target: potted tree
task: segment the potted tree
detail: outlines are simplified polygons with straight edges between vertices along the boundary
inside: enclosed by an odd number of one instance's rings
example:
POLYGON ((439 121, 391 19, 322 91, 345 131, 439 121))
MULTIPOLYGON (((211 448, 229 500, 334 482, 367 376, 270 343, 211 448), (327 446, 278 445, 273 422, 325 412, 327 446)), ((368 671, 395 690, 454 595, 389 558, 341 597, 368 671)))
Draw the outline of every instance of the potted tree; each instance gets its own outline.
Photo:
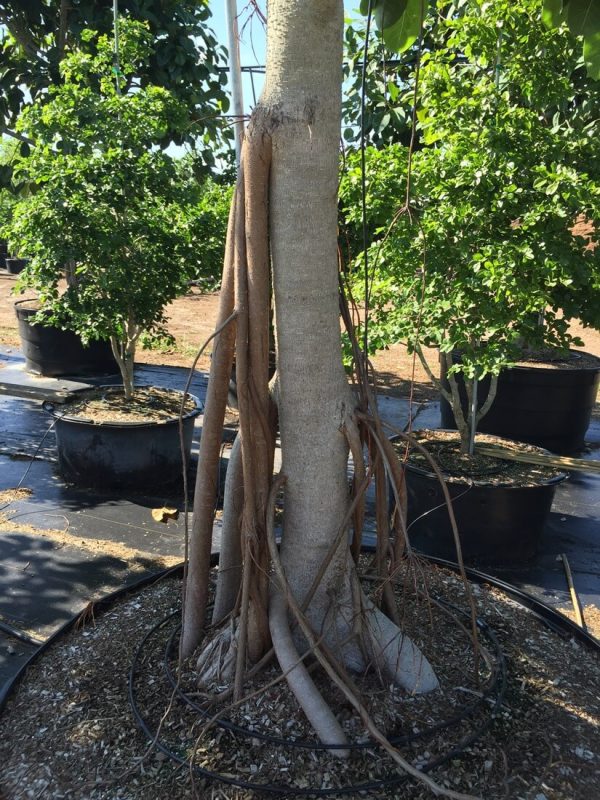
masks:
MULTIPOLYGON (((81 33, 87 50, 75 49, 61 61, 62 83, 51 88, 47 97, 39 98, 20 115, 19 130, 36 143, 17 163, 14 174, 29 183, 30 193, 17 204, 8 232, 11 242, 32 259, 18 286, 36 290, 42 307, 37 319, 70 328, 85 341, 108 339, 122 378, 122 389, 100 389, 55 416, 60 468, 66 479, 98 485, 145 485, 179 477, 181 464, 177 415, 182 398, 162 391, 134 386, 135 351, 142 332, 156 332, 164 322, 164 306, 185 290, 193 265, 189 219, 193 197, 170 156, 153 145, 187 117, 181 103, 165 89, 135 82, 136 68, 152 54, 150 35, 143 24, 124 19, 120 24, 120 65, 115 74, 112 40, 91 31, 81 33), (61 283, 62 268, 67 263, 71 275, 66 287, 61 283), (140 437, 149 419, 155 428, 142 443, 140 437), (122 442, 122 427, 134 438, 131 444, 122 442)), ((188 449, 198 405, 192 397, 185 407, 185 437, 188 449)))
MULTIPOLYGON (((549 475, 550 486, 535 490, 543 501, 534 515, 530 488, 512 486, 506 475, 494 477, 493 497, 501 497, 498 486, 506 483, 507 494, 499 509, 473 489, 485 479, 471 470, 479 464, 474 451, 475 435, 495 401, 500 373, 533 352, 549 350, 565 359, 570 345, 582 343, 569 334, 568 318, 581 317, 591 323, 598 308, 598 250, 586 248, 573 229, 578 217, 597 218, 600 185, 593 162, 597 143, 585 110, 585 96, 577 96, 580 107, 566 122, 560 112, 578 92, 597 90, 580 75, 577 44, 565 31, 548 31, 542 26, 537 5, 527 0, 513 9, 500 2, 487 5, 486 15, 480 14, 478 3, 459 17, 442 18, 437 48, 423 56, 418 117, 425 146, 410 157, 411 201, 398 213, 398 198, 407 193, 408 150, 398 145, 372 154, 367 170, 371 244, 370 265, 375 264, 371 298, 370 338, 374 347, 401 340, 419 356, 453 412, 459 432, 454 454, 444 441, 445 466, 468 474, 453 477, 457 510, 476 499, 476 510, 460 519, 467 558, 488 560, 533 554, 550 502, 556 475, 549 475), (424 355, 423 346, 438 348, 448 383, 442 385, 424 355), (506 516, 520 506, 536 519, 519 522, 506 516), (527 492, 528 499, 517 503, 517 492, 527 492), (487 391, 481 391, 482 380, 488 378, 487 391), (465 386, 461 399, 458 375, 465 386), (533 533, 526 543, 523 531, 533 533)), ((423 547, 450 556, 454 550, 450 538, 441 546, 437 525, 444 525, 444 507, 414 523, 413 530, 423 547)), ((351 223, 356 221, 355 201, 359 176, 352 158, 343 188, 351 223)), ((441 502, 431 487, 431 495, 413 506, 414 520, 441 502)), ((409 476, 409 493, 417 481, 409 476)))

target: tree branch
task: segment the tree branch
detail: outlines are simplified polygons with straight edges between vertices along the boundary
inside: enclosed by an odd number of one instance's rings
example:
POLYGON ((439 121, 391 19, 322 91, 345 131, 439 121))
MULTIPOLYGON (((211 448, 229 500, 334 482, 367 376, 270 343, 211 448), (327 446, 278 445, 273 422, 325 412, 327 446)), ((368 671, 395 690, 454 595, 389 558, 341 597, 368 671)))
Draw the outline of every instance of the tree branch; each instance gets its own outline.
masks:
POLYGON ((57 37, 58 60, 60 64, 61 59, 62 60, 66 43, 68 20, 68 14, 71 8, 69 0, 61 0, 59 16, 59 25, 57 37))
MULTIPOLYGON (((415 351, 419 358, 420 362, 434 386, 435 386, 449 403, 452 403, 452 397, 442 384, 441 380, 435 376, 428 363, 423 352, 421 345, 417 344, 415 347, 415 351)), ((443 353, 439 355, 443 358, 443 353)))
POLYGON ((498 375, 492 375, 488 392, 485 402, 479 410, 476 417, 476 424, 478 424, 483 417, 488 413, 496 397, 498 385, 498 375))
POLYGON ((20 133, 7 128, 1 128, 0 133, 3 135, 7 135, 19 141, 24 142, 30 145, 35 145, 35 142, 27 137, 20 133))

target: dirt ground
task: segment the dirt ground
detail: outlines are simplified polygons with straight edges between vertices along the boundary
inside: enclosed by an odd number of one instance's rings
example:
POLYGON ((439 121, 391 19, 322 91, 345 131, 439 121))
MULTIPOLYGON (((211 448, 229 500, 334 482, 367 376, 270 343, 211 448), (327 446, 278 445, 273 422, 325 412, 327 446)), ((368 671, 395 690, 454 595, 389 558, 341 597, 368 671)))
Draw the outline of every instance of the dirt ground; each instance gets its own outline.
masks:
MULTIPOLYGON (((218 307, 218 294, 203 294, 196 288, 191 288, 188 294, 174 301, 167 307, 168 331, 175 339, 175 347, 169 347, 161 344, 150 349, 139 350, 137 361, 143 363, 189 367, 197 351, 214 330, 218 307)), ((379 353, 372 359, 381 388, 388 393, 409 396, 411 378, 414 379, 414 397, 417 401, 432 398, 437 394, 419 361, 408 354, 404 345, 395 345, 379 353)), ((34 296, 26 293, 21 297, 12 294, 16 280, 14 276, 0 275, 0 344, 19 347, 20 343, 14 305, 16 300, 34 296)), ((582 339, 586 345, 582 349, 600 357, 600 332, 576 324, 571 327, 582 339)), ((197 364, 199 369, 208 371, 210 363, 210 345, 197 364)), ((426 351, 431 365, 437 372, 437 354, 433 351, 426 351)))

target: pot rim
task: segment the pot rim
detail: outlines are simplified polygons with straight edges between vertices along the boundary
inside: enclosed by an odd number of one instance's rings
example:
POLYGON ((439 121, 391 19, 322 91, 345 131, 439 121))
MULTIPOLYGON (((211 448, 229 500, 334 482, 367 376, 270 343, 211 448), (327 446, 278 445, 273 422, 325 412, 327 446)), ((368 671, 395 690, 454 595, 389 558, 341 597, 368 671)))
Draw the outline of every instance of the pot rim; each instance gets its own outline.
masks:
MULTIPOLYGON (((578 372, 600 372, 600 357, 586 351, 569 348, 569 354, 576 360, 584 356, 597 360, 597 366, 584 365, 580 365, 574 368, 566 368, 562 371, 578 372)), ((555 373, 561 371, 561 366, 551 367, 541 365, 545 362, 536 363, 533 359, 531 362, 502 367, 502 372, 507 371, 520 371, 524 372, 530 370, 541 372, 555 373)), ((453 351, 453 357, 455 352, 460 356, 460 351, 453 351)), ((490 375, 488 374, 481 380, 485 380, 490 375)), ((441 363, 441 352, 439 353, 441 363)))
POLYGON ((47 311, 36 298, 25 298, 14 302, 13 306, 17 317, 20 321, 24 321, 31 326, 39 325, 43 327, 54 327, 53 325, 45 326, 41 321, 33 323, 27 319, 41 312, 47 312, 47 311), (39 308, 30 308, 25 305, 27 303, 39 303, 39 308))
MULTIPOLYGON (((46 400, 42 402, 42 409, 55 419, 55 425, 62 423, 89 426, 94 428, 131 429, 156 428, 161 426, 170 425, 179 420, 178 416, 171 417, 166 419, 137 422, 121 421, 105 421, 95 422, 89 419, 68 415, 68 410, 63 414, 56 410, 55 404, 46 400)), ((195 407, 181 416, 182 421, 197 417, 203 412, 204 406, 196 395, 187 392, 187 396, 194 401, 195 407)), ((110 389, 122 392, 122 384, 106 384, 108 385, 93 386, 77 390, 73 395, 63 406, 68 406, 69 402, 76 400, 78 394, 101 389, 110 389)), ((182 395, 182 390, 148 384, 140 384, 135 388, 156 388, 182 395)))
MULTIPOLYGON (((38 302, 40 301, 35 299, 37 298, 23 298, 14 302, 14 307, 20 306, 26 303, 38 302)), ((37 310, 43 310, 40 304, 40 308, 37 310)))
MULTIPOLYGON (((551 478, 536 481, 534 485, 517 485, 501 483, 490 483, 484 480, 475 480, 464 477, 450 475, 440 466, 440 471, 446 483, 456 485, 469 486, 492 489, 514 490, 533 489, 557 485, 569 477, 569 473, 563 471, 551 478)), ((437 475, 428 469, 412 464, 407 461, 403 465, 408 471, 413 472, 421 476, 439 480, 437 475)), ((441 429, 420 429, 411 433, 416 438, 419 431, 446 432, 458 435, 457 430, 441 429)), ((530 448, 532 445, 492 434, 483 434, 487 436, 492 436, 500 441, 523 444, 530 448)), ((541 453, 553 455, 550 450, 534 445, 541 453)), ((391 442, 401 438, 397 433, 389 438, 391 442)))

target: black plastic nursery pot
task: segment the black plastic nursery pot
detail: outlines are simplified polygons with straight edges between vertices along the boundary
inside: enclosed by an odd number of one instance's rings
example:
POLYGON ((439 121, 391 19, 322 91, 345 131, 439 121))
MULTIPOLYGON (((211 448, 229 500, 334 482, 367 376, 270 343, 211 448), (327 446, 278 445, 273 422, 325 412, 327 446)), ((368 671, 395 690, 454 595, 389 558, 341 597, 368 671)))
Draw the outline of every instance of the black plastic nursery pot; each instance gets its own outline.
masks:
POLYGON ((25 367, 28 372, 47 377, 56 377, 117 374, 119 370, 108 341, 95 341, 84 346, 79 336, 70 331, 51 326, 30 323, 39 310, 31 305, 31 301, 24 300, 14 303, 25 362, 25 367))
MULTIPOLYGON (((458 529, 463 559, 468 565, 488 565, 517 564, 532 559, 536 554, 552 504, 557 485, 567 477, 564 472, 535 485, 502 485, 501 475, 497 483, 454 478, 444 474, 458 529)), ((426 555, 451 561, 457 561, 457 550, 442 485, 432 469, 406 463, 406 470, 408 535, 411 545, 426 555)))
POLYGON ((9 274, 19 274, 26 266, 28 262, 28 259, 5 257, 5 268, 9 274))
POLYGON ((0 269, 6 269, 6 259, 9 258, 8 250, 6 241, 0 240, 0 269))
MULTIPOLYGON (((55 419, 55 427, 59 472, 66 482, 89 488, 143 491, 176 483, 181 480, 183 464, 179 421, 176 417, 168 420, 137 423, 125 422, 96 422, 69 415, 68 403, 58 408, 46 400, 42 408, 55 419)), ((200 401, 194 395, 189 395, 196 407, 184 414, 182 420, 183 448, 186 464, 189 463, 195 419, 202 411, 200 401)), ((100 387, 111 392, 123 391, 114 387, 100 387)))
MULTIPOLYGON (((521 365, 505 369, 499 375, 497 394, 489 411, 477 426, 479 431, 537 445, 561 455, 580 451, 584 446, 585 436, 596 399, 600 377, 600 358, 596 366, 589 366, 589 360, 595 357, 571 351, 571 359, 585 358, 585 363, 578 367, 561 368, 559 362, 553 367, 521 365)), ((443 428, 456 428, 453 411, 446 399, 441 397, 441 424, 443 428)), ((467 410, 467 397, 463 379, 459 373, 457 379, 463 412, 467 410)), ((479 383, 480 406, 485 400, 489 389, 490 381, 489 375, 479 383)), ((446 362, 441 358, 440 377, 444 386, 448 387, 446 362)))

